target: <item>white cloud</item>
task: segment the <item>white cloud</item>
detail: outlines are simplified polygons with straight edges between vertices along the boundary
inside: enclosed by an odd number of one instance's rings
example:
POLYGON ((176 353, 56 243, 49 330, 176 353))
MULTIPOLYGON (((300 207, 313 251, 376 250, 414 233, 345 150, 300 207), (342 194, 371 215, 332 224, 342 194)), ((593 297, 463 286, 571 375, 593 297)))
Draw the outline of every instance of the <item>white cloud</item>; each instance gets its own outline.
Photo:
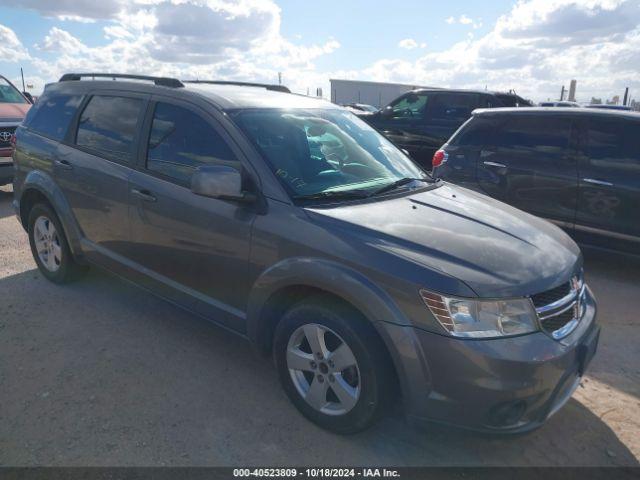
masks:
POLYGON ((419 46, 417 42, 413 39, 409 38, 401 40, 397 45, 401 48, 407 49, 409 50, 417 48, 419 46))
POLYGON ((29 58, 29 54, 18 38, 13 30, 5 26, 0 24, 0 61, 15 62, 29 58))
POLYGON ((469 25, 476 29, 481 28, 483 25, 481 19, 474 20, 466 14, 462 14, 456 19, 455 17, 451 16, 446 19, 445 22, 450 25, 458 23, 462 25, 469 25))
POLYGON ((23 8, 35 10, 45 16, 71 20, 86 19, 105 19, 115 17, 123 8, 124 2, 119 0, 11 0, 0 0, 0 5, 19 8, 23 8))
POLYGON ((477 38, 469 37, 442 51, 429 53, 414 61, 381 59, 360 72, 350 72, 355 77, 373 80, 390 81, 433 86, 505 90, 513 88, 520 93, 538 100, 557 97, 561 86, 573 78, 578 79, 578 98, 587 101, 593 95, 606 97, 622 93, 625 86, 640 92, 640 0, 521 0, 506 14, 500 17, 490 32, 477 38))
POLYGON ((35 46, 40 50, 50 52, 72 52, 79 54, 87 50, 87 49, 82 42, 64 30, 54 27, 53 27, 42 43, 35 46))
MULTIPOLYGON (((102 45, 90 46, 72 35, 60 24, 52 28, 29 53, 11 29, 0 26, 0 60, 15 62, 30 58, 36 76, 51 82, 67 71, 110 71, 167 75, 182 78, 212 78, 276 82, 280 71, 286 84, 299 93, 322 85, 328 94, 328 78, 353 78, 445 87, 511 89, 538 100, 557 96, 561 86, 573 78, 578 79, 578 98, 588 100, 592 94, 604 97, 622 93, 624 86, 640 92, 640 0, 520 0, 483 35, 467 30, 461 40, 444 50, 423 52, 413 61, 382 57, 364 69, 318 71, 314 62, 340 48, 340 39, 329 37, 315 44, 303 44, 299 38, 286 38, 281 34, 281 10, 272 0, 139 0, 128 2, 116 0, 64 0, 57 2, 30 0, 0 0, 0 4, 34 9, 47 16, 89 20, 108 20, 103 28, 105 39, 102 45)), ((448 24, 479 28, 482 19, 462 15, 445 19, 448 24)), ((425 48, 425 44, 407 37, 397 44, 401 48, 425 48)))
MULTIPOLYGON (((205 78, 276 82, 280 71, 288 85, 297 91, 315 90, 317 86, 323 85, 323 78, 316 72, 314 61, 319 57, 330 54, 340 47, 339 41, 330 37, 320 44, 302 44, 285 39, 280 32, 281 11, 272 0, 239 0, 232 2, 217 0, 141 0, 124 5, 112 0, 105 0, 111 7, 97 12, 79 4, 77 9, 69 13, 84 19, 112 14, 109 24, 103 28, 106 44, 99 46, 89 46, 59 26, 51 28, 46 36, 36 44, 36 51, 56 53, 54 59, 35 58, 31 61, 41 76, 52 80, 69 71, 109 71, 129 73, 158 74, 183 78, 205 78)), ((60 16, 62 10, 50 7, 48 3, 40 2, 41 14, 60 16)), ((34 1, 29 1, 29 8, 36 8, 34 1)))

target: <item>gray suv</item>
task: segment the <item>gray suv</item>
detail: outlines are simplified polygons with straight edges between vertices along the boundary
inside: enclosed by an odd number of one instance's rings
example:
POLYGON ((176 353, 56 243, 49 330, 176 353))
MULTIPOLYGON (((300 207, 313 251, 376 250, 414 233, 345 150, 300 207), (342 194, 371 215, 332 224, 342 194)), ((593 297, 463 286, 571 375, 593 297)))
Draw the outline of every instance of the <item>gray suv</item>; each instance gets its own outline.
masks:
POLYGON ((16 133, 14 207, 29 237, 33 255, 43 276, 56 283, 68 282, 90 264, 115 272, 176 304, 245 337, 265 356, 272 355, 286 394, 303 415, 324 428, 343 434, 370 427, 398 398, 411 419, 439 421, 484 431, 522 432, 540 425, 569 399, 596 350, 599 332, 594 299, 583 279, 581 254, 576 244, 557 227, 490 198, 429 177, 395 146, 346 109, 314 99, 253 86, 189 83, 167 78, 68 74, 48 88, 16 133))

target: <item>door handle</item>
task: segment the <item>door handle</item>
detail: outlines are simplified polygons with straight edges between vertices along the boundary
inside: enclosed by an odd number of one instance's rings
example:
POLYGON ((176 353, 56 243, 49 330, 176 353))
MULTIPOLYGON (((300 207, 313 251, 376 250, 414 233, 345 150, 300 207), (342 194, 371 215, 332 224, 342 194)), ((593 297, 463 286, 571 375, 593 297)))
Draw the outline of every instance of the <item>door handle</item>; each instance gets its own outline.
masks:
POLYGON ((69 161, 56 159, 54 162, 55 165, 60 168, 66 170, 73 170, 73 166, 69 161))
POLYGON ((147 190, 132 189, 131 192, 132 194, 141 200, 148 202, 154 202, 158 199, 147 190))
POLYGON ((615 185, 613 183, 601 180, 589 178, 583 178, 582 181, 586 183, 601 186, 606 186, 611 187, 615 185))
POLYGON ((488 161, 484 161, 483 164, 487 166, 502 168, 506 168, 508 167, 504 164, 495 162, 488 161))

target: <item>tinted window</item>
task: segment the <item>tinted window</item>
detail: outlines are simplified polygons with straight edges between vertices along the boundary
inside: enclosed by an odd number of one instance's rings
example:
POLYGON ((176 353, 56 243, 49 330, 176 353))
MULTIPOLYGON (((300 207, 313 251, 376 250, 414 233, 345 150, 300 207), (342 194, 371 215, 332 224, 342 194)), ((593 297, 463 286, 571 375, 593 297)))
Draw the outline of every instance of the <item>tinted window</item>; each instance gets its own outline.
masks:
POLYGON ((568 147, 571 125, 569 118, 562 118, 545 115, 540 115, 529 117, 523 117, 518 115, 505 121, 497 136, 496 143, 501 146, 512 146, 529 147, 551 151, 558 149, 563 149, 568 147))
POLYGON ((412 161, 369 125, 347 111, 335 109, 256 109, 233 113, 232 118, 261 153, 273 171, 291 194, 297 197, 340 192, 357 192, 365 194, 405 177, 423 178, 422 172, 412 161))
POLYGON ((203 118, 189 110, 178 106, 164 103, 158 103, 155 108, 153 122, 149 140, 147 159, 147 168, 175 180, 180 184, 189 185, 191 176, 197 167, 204 165, 237 164, 237 160, 224 140, 203 118))
POLYGON ((444 93, 442 94, 432 95, 429 111, 429 118, 437 120, 449 120, 464 121, 470 117, 472 111, 480 106, 478 96, 474 94, 450 94, 444 93))
POLYGON ((469 146, 478 146, 489 145, 493 143, 493 133, 495 130, 497 122, 480 117, 474 117, 465 124, 452 138, 449 142, 450 145, 469 146))
POLYGON ((390 105, 392 112, 391 118, 406 119, 424 118, 428 97, 426 94, 420 94, 410 93, 400 98, 390 105))
POLYGON ((118 161, 131 161, 134 155, 136 130, 142 109, 143 101, 138 99, 110 96, 93 96, 82 113, 79 123, 76 141, 77 145, 86 147, 97 152, 101 156, 118 161))
POLYGON ((18 90, 14 87, 4 78, 0 78, 0 103, 14 103, 23 104, 28 103, 18 90))
POLYGON ((640 172, 640 123, 638 122, 610 119, 591 119, 589 123, 588 144, 588 155, 590 164, 601 168, 609 168, 621 173, 627 172, 636 174, 640 172))
POLYGON ((24 122, 30 129, 59 141, 63 139, 66 133, 70 123, 82 99, 81 95, 61 95, 57 96, 41 98, 36 106, 31 108, 24 122))

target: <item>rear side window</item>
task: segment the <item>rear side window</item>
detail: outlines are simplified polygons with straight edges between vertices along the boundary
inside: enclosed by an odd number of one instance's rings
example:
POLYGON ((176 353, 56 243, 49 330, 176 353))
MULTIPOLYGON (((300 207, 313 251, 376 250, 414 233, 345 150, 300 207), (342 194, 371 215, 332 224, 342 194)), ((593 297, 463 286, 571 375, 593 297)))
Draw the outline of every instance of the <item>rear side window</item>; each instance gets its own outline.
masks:
POLYGON ((56 96, 50 96, 40 99, 36 106, 32 107, 25 121, 26 126, 32 130, 38 133, 58 141, 61 141, 65 136, 72 119, 83 98, 81 95, 58 95, 56 96))
POLYGON ((142 111, 143 103, 141 99, 110 96, 95 95, 90 100, 81 115, 79 122, 76 139, 76 144, 94 151, 99 155, 105 158, 121 162, 129 162, 133 159, 135 146, 134 140, 137 132, 137 127, 142 111))
POLYGON ((156 104, 149 140, 147 158, 147 169, 158 173, 173 180, 179 184, 188 186, 192 175, 199 166, 206 165, 237 164, 238 162, 225 141, 211 125, 196 113, 180 106, 160 102, 156 104))
POLYGON ((590 119, 588 134, 588 154, 589 162, 593 167, 614 169, 619 172, 624 172, 636 174, 640 172, 640 122, 614 119, 590 119))
POLYGON ((459 146, 478 146, 491 145, 494 140, 493 136, 497 123, 497 121, 475 116, 463 125, 460 129, 452 138, 449 142, 450 145, 459 146))
POLYGON ((543 115, 537 115, 529 117, 525 117, 518 115, 505 121, 500 131, 496 136, 496 144, 500 146, 510 147, 514 146, 535 148, 540 149, 546 149, 550 154, 552 150, 568 148, 571 129, 571 120, 567 117, 562 117, 543 115))

